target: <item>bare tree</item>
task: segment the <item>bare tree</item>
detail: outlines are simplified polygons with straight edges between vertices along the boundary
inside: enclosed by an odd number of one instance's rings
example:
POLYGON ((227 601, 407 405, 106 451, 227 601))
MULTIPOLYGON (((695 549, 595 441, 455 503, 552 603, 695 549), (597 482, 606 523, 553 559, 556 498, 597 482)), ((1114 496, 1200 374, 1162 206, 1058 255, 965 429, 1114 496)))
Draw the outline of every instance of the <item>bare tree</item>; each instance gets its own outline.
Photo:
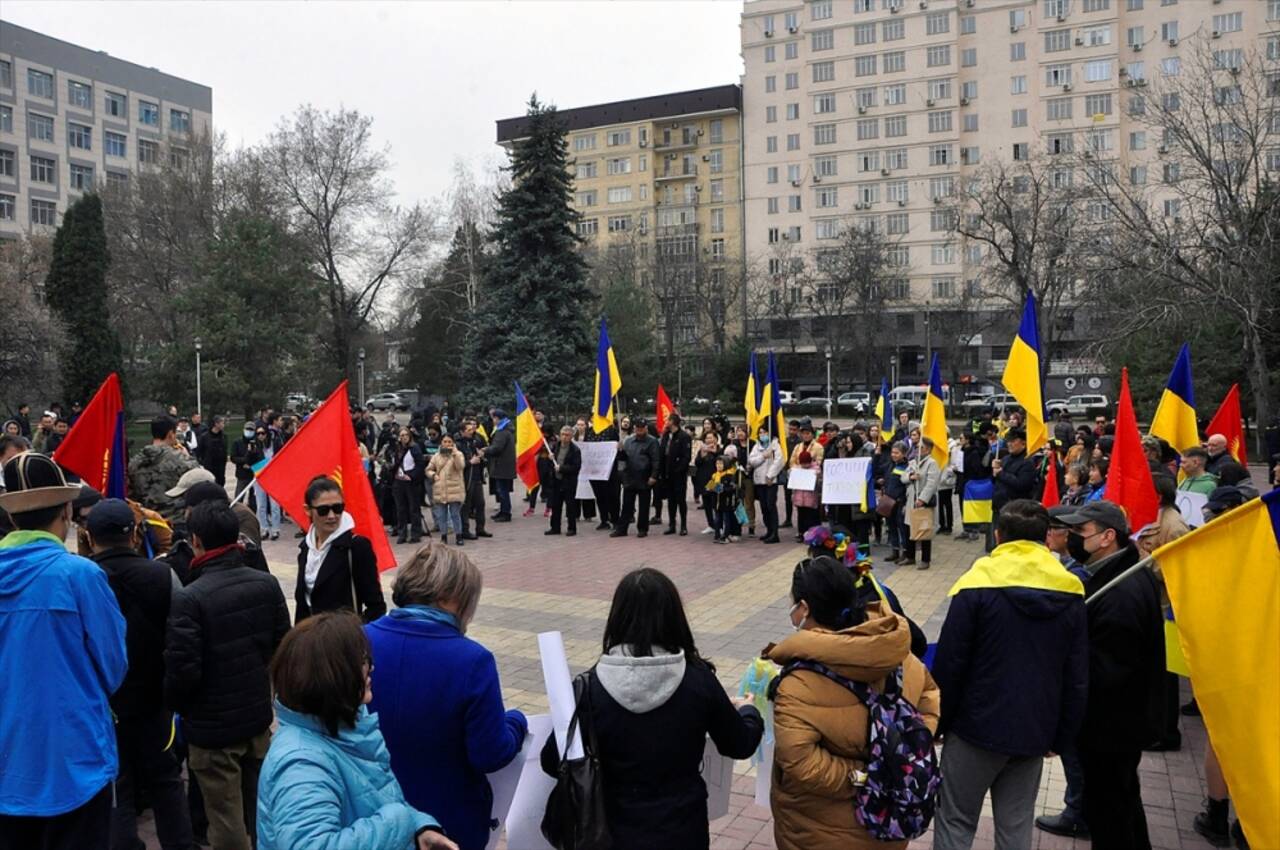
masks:
POLYGON ((501 178, 506 174, 499 168, 485 174, 486 179, 478 180, 470 164, 459 157, 454 164, 454 179, 448 194, 448 206, 449 222, 455 234, 462 233, 463 257, 466 261, 466 301, 469 312, 475 309, 482 278, 480 268, 487 235, 495 220, 495 199, 503 187, 501 178))
POLYGON ((878 370, 876 361, 877 340, 884 338, 887 329, 885 325, 888 280, 901 270, 895 255, 896 242, 892 242, 878 230, 857 221, 851 221, 841 230, 838 242, 832 248, 820 248, 815 251, 813 264, 815 275, 808 300, 814 314, 813 325, 814 333, 831 356, 838 375, 858 372, 866 382, 878 370))
POLYGON ((748 320, 756 323, 763 331, 750 335, 754 338, 780 339, 785 341, 791 353, 796 353, 802 341, 807 338, 806 321, 811 312, 814 281, 812 262, 795 242, 780 240, 769 245, 767 251, 750 264, 746 283, 748 294, 748 320))
POLYGON ((65 340, 64 329, 43 299, 43 287, 52 258, 51 239, 40 234, 16 240, 0 240, 0 303, 5 304, 5 329, 0 346, 0 386, 4 389, 1 398, 8 410, 0 418, 6 418, 21 402, 34 400, 49 401, 56 395, 60 375, 57 358, 65 340))

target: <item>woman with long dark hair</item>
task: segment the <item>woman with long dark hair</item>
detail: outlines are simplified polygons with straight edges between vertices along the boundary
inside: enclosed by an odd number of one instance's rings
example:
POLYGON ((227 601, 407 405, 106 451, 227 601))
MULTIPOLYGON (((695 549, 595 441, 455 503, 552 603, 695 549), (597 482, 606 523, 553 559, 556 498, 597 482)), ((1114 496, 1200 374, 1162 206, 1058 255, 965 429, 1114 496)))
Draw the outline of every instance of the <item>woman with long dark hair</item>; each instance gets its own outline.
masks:
POLYGON ((295 588, 295 622, 301 622, 311 615, 326 611, 344 609, 354 611, 366 622, 371 622, 386 612, 373 546, 368 538, 355 533, 355 520, 345 509, 343 492, 337 482, 326 476, 318 476, 309 483, 304 496, 305 509, 311 525, 299 547, 297 576, 295 588))

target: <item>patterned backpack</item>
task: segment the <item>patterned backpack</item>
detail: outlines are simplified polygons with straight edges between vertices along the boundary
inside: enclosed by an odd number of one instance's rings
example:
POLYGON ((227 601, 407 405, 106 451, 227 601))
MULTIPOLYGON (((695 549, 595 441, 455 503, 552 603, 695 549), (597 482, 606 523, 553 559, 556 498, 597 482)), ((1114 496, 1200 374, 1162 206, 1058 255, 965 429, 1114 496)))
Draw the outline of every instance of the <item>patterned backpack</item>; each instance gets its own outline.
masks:
POLYGON ((934 814, 941 777, 932 735, 918 711, 902 694, 902 667, 886 677, 884 693, 878 693, 866 683, 851 681, 817 662, 802 660, 788 663, 771 685, 770 695, 772 699, 783 676, 799 669, 818 673, 852 691, 867 708, 869 713, 867 779, 854 793, 854 816, 873 838, 886 842, 917 838, 925 832, 934 814))

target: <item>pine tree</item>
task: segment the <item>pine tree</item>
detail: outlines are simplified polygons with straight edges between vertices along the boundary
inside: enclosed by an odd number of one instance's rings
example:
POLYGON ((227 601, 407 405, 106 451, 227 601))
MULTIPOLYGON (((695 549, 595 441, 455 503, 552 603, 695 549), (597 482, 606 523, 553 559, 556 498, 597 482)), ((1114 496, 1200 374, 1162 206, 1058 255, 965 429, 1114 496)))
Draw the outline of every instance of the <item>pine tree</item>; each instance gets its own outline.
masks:
POLYGON ((493 235, 494 248, 469 341, 463 383, 467 399, 478 404, 496 404, 510 411, 513 393, 512 380, 518 380, 533 405, 550 411, 577 410, 589 404, 594 366, 594 297, 587 283, 587 270, 575 229, 578 216, 571 206, 572 179, 568 168, 565 126, 553 107, 540 104, 535 95, 528 104, 528 135, 514 145, 509 167, 513 184, 498 198, 498 222, 493 235))
POLYGON ((110 372, 120 371, 122 359, 120 343, 111 325, 108 308, 106 273, 110 261, 107 245, 101 199, 93 193, 84 196, 68 208, 54 238, 50 269, 46 279, 45 296, 51 308, 66 328, 67 348, 61 360, 63 393, 68 400, 87 401, 110 372))

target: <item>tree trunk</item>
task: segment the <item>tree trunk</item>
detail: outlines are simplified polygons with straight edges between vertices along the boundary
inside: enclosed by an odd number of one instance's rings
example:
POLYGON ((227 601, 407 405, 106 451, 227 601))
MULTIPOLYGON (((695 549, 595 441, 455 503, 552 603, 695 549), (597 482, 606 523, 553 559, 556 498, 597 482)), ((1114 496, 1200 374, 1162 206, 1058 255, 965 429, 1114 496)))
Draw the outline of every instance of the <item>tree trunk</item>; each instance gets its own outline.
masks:
POLYGON ((1256 457, 1262 458, 1264 463, 1269 461, 1265 452, 1264 433, 1271 416, 1271 395, 1270 376, 1264 344, 1257 327, 1251 324, 1245 324, 1246 339, 1252 355, 1249 374, 1255 401, 1256 457))

